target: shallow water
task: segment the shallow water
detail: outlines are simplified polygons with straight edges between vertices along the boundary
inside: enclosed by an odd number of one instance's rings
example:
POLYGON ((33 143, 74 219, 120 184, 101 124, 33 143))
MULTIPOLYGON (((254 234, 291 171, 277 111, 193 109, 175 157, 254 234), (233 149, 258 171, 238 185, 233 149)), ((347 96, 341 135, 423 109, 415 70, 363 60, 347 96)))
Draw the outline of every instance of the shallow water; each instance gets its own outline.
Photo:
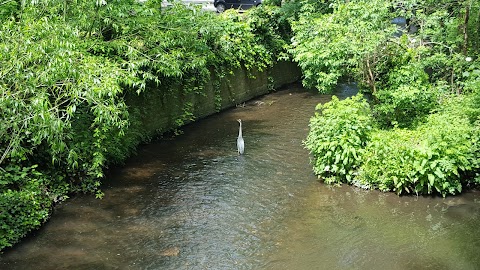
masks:
MULTIPOLYGON (((91 196, 77 196, 59 206, 48 223, 29 238, 0 256, 0 269, 480 269, 480 193, 471 191, 456 197, 442 198, 405 196, 364 190, 350 186, 334 187, 324 185, 312 174, 307 151, 301 145, 308 131, 308 122, 317 103, 329 101, 330 96, 307 92, 298 85, 293 85, 285 89, 248 102, 242 107, 238 107, 201 120, 184 128, 184 134, 175 138, 160 140, 141 147, 136 156, 127 161, 124 167, 113 170, 104 183, 105 198, 99 201, 91 196), (238 130, 238 117, 244 122, 245 155, 239 157, 236 152, 236 138, 238 130)), ((344 84, 336 94, 343 97, 353 94, 354 89, 344 84)))

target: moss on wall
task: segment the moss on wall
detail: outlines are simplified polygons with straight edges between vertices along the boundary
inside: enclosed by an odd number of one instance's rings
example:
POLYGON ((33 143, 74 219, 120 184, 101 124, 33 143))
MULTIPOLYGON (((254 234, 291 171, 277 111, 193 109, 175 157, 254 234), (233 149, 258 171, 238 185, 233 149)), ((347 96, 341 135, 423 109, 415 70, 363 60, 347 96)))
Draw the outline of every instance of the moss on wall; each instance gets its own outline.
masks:
POLYGON ((248 71, 242 68, 236 70, 220 79, 215 76, 207 83, 201 91, 184 91, 180 85, 167 89, 150 89, 138 95, 134 94, 127 95, 126 100, 129 107, 131 122, 132 124, 126 137, 133 143, 133 141, 143 141, 188 123, 242 103, 255 97, 263 95, 274 89, 299 80, 301 76, 301 71, 295 63, 289 62, 280 62, 271 68, 262 72, 258 71, 248 71), (133 136, 138 139, 131 140, 133 136))

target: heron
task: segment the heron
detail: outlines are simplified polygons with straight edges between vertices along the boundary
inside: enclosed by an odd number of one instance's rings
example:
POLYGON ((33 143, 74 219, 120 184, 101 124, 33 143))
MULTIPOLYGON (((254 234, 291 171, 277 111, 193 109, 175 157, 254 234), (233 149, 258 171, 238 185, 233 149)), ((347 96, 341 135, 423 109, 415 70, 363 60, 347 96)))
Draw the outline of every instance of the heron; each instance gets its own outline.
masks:
POLYGON ((242 135, 242 123, 241 119, 236 120, 239 122, 239 132, 237 140, 237 146, 238 154, 241 155, 244 153, 244 141, 242 135))

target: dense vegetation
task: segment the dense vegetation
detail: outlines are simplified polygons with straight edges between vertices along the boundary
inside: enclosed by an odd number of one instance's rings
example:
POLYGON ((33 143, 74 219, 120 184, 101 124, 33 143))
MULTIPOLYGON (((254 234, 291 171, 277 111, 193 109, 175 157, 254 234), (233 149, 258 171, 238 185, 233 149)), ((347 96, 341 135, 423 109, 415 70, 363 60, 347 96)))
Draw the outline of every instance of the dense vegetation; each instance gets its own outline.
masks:
MULTIPOLYGON (((329 93, 341 79, 355 79, 372 98, 369 103, 360 95, 341 101, 335 98, 329 103, 317 106, 319 111, 311 121, 311 131, 305 143, 314 158, 314 172, 330 183, 346 182, 368 188, 422 194, 427 193, 456 194, 466 187, 480 182, 479 171, 480 60, 478 56, 480 41, 479 2, 472 0, 345 1, 337 0, 271 0, 243 15, 230 10, 220 15, 175 3, 171 8, 162 8, 160 0, 137 1, 133 0, 41 0, 29 1, 12 0, 0 2, 0 207, 0 250, 10 246, 47 220, 54 205, 76 192, 90 192, 101 198, 100 181, 108 165, 125 159, 145 136, 138 128, 134 115, 125 102, 126 95, 158 91, 168 92, 172 85, 182 84, 184 93, 202 94, 202 85, 213 77, 221 78, 235 67, 263 70, 279 59, 293 58, 303 70, 305 85, 329 93), (401 36, 392 21, 397 15, 408 19, 401 36)), ((189 107, 185 103, 186 117, 189 107)))
POLYGON ((101 1, 79 0, 71 1, 63 0, 13 1, 0 2, 0 150, 0 250, 11 245, 47 220, 55 203, 66 199, 71 193, 82 192, 95 193, 98 198, 103 196, 99 188, 104 171, 110 163, 123 161, 144 137, 140 130, 134 130, 137 126, 125 102, 125 94, 132 93, 141 95, 146 91, 168 91, 171 85, 182 83, 184 93, 202 94, 202 85, 213 76, 220 77, 236 67, 262 69, 271 65, 285 52, 284 46, 288 37, 282 35, 277 8, 265 8, 252 11, 255 15, 245 17, 231 11, 221 15, 175 3, 172 7, 162 8, 160 1, 113 0, 101 1))
POLYGON ((329 1, 329 9, 312 8, 311 1, 306 1, 298 20, 293 23, 294 41, 290 50, 303 69, 305 76, 304 85, 317 88, 322 92, 330 92, 340 79, 348 77, 360 83, 362 90, 372 96, 369 105, 361 95, 341 101, 335 98, 329 103, 317 107, 318 111, 311 121, 309 134, 305 144, 313 155, 315 173, 329 183, 345 182, 363 187, 403 193, 448 195, 460 193, 464 188, 480 184, 480 117, 480 57, 480 2, 471 0, 453 1, 448 0, 434 1, 390 1, 380 0, 368 1, 358 0, 354 1, 329 1), (398 26, 391 22, 395 19, 406 18, 406 24, 398 26))

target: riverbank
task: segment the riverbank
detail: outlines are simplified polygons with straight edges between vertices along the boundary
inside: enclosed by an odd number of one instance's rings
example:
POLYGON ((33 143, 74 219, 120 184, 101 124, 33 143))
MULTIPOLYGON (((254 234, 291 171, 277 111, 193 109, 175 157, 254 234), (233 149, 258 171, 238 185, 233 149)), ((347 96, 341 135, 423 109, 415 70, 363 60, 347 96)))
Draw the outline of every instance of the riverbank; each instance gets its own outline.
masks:
MULTIPOLYGON (((0 124, 0 251, 15 244, 30 231, 38 228, 47 221, 56 205, 79 193, 95 194, 98 199, 105 196, 99 187, 108 167, 125 161, 135 150, 138 145, 170 129, 174 129, 273 89, 292 73, 288 72, 276 75, 275 66, 281 55, 285 56, 285 44, 289 38, 274 32, 278 14, 270 12, 268 7, 246 14, 233 13, 221 15, 179 4, 167 9, 161 9, 161 2, 149 1, 142 3, 136 1, 75 3, 67 6, 52 1, 41 5, 32 2, 18 7, 15 1, 4 4, 0 13, 1 28, 0 45, 0 115, 4 120, 0 124)), ((293 81, 299 78, 298 68, 292 67, 296 69, 293 81)))
MULTIPOLYGON (((125 165, 114 169, 103 182, 104 198, 100 201, 89 195, 79 195, 57 207, 51 220, 34 235, 0 256, 0 268, 12 270, 89 269, 152 269, 175 270, 200 269, 234 269, 287 270, 336 269, 402 270, 407 269, 475 269, 480 263, 479 255, 480 195, 479 191, 470 191, 454 197, 428 196, 398 196, 394 193, 363 189, 348 185, 337 186, 325 185, 312 173, 307 150, 301 145, 308 132, 307 125, 317 104, 329 101, 331 97, 303 89, 299 83, 247 102, 244 107, 233 107, 185 126, 181 136, 156 140, 139 148, 136 155, 128 159, 125 165), (237 156, 236 145, 239 117, 244 121, 245 155, 237 156)), ((356 93, 347 86, 336 93, 341 99, 356 93)))

